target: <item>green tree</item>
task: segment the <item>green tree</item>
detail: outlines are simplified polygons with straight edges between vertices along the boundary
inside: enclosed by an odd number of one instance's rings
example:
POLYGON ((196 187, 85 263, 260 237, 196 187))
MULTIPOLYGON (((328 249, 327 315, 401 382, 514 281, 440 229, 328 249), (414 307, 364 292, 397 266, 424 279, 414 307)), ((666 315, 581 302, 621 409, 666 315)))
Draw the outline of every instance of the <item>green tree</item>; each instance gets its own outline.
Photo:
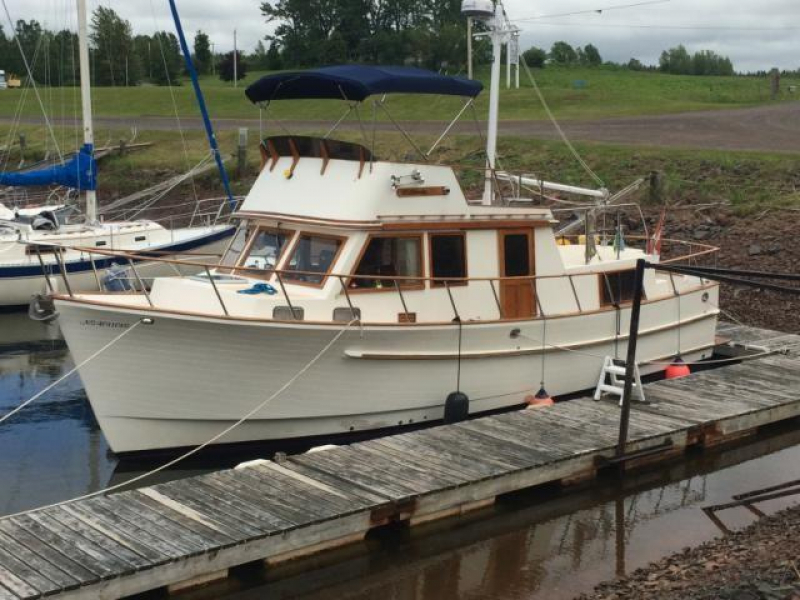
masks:
POLYGON ((693 69, 691 56, 683 45, 662 52, 659 62, 659 69, 663 72, 674 74, 678 74, 687 75, 691 74, 693 69))
POLYGON ((122 18, 111 8, 100 6, 92 14, 90 39, 94 47, 94 58, 95 64, 94 81, 95 85, 133 85, 139 82, 141 78, 141 67, 138 56, 134 49, 132 31, 130 23, 122 18))
POLYGON ((133 38, 133 48, 142 70, 142 78, 152 82, 157 69, 163 69, 160 52, 156 43, 150 35, 138 34, 133 38))
POLYGON ((165 31, 158 31, 152 37, 152 47, 151 51, 156 58, 156 62, 153 66, 152 82, 161 85, 181 85, 180 77, 183 72, 183 59, 180 50, 178 39, 173 33, 165 31))
POLYGON ((627 68, 632 71, 644 71, 645 67, 641 61, 635 58, 631 58, 627 64, 627 68))
POLYGON ((571 65, 576 63, 578 59, 578 54, 574 48, 571 45, 564 41, 559 41, 554 43, 550 52, 550 59, 555 63, 561 65, 571 65))
POLYGON ((592 44, 587 44, 582 50, 583 55, 583 59, 582 63, 588 66, 598 66, 602 65, 602 58, 598 49, 592 44))
POLYGON ((266 55, 266 69, 270 71, 277 71, 283 69, 283 60, 277 43, 273 41, 270 45, 266 55))
POLYGON ((246 78, 247 68, 247 64, 241 51, 237 51, 236 54, 237 58, 236 69, 234 69, 234 52, 232 51, 224 54, 219 62, 219 76, 222 81, 232 82, 234 79, 234 70, 236 70, 237 81, 246 78))
POLYGON ((252 54, 248 58, 249 67, 256 70, 268 70, 268 65, 267 51, 262 41, 259 40, 252 54))
POLYGON ((531 68, 544 68, 547 60, 547 53, 544 49, 533 46, 523 53, 523 57, 527 65, 531 68))
POLYGON ((207 74, 211 72, 212 61, 210 41, 209 36, 201 30, 198 30, 194 39, 194 56, 195 66, 198 72, 202 74, 207 74))

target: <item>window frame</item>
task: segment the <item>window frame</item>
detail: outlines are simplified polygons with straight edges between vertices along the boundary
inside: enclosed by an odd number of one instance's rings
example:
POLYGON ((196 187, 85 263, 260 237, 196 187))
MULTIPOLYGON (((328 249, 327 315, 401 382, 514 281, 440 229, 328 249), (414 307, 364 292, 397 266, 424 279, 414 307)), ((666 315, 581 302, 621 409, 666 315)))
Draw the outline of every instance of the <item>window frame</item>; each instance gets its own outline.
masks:
MULTIPOLYGON (((635 276, 635 268, 624 268, 610 271, 603 271, 598 274, 598 283, 599 305, 601 309, 611 307, 626 307, 632 305, 633 298, 617 301, 606 302, 605 298, 608 293, 608 288, 612 286, 612 294, 614 291, 611 282, 607 277, 618 275, 622 273, 630 273, 635 276), (606 281, 608 281, 608 287, 606 286, 606 281)), ((643 288, 642 293, 643 300, 648 299, 643 288)))
POLYGON ((453 231, 446 231, 428 232, 426 236, 428 249, 428 265, 431 289, 469 285, 468 247, 467 242, 467 231, 455 230, 453 231), (447 281, 443 281, 444 277, 440 282, 437 282, 434 269, 433 258, 433 237, 462 237, 464 253, 463 254, 464 278, 447 281))
POLYGON ((256 225, 253 232, 249 237, 238 259, 233 267, 227 267, 234 274, 238 269, 245 276, 261 279, 271 279, 274 275, 275 271, 281 264, 286 254, 288 248, 293 246, 293 242, 297 234, 297 230, 288 229, 284 229, 279 226, 261 225, 256 225), (271 269, 257 269, 253 267, 246 267, 243 263, 249 256, 251 250, 257 238, 263 232, 287 235, 287 242, 282 249, 280 254, 276 259, 276 266, 271 269))
POLYGON ((333 257, 330 265, 325 273, 320 272, 321 279, 319 283, 298 280, 291 278, 291 273, 282 273, 281 276, 282 281, 287 284, 316 288, 320 289, 324 287, 331 273, 334 269, 349 238, 346 236, 308 231, 296 230, 295 235, 291 243, 288 245, 290 249, 282 256, 279 271, 290 271, 293 269, 288 269, 287 265, 297 248, 303 236, 314 237, 329 240, 339 241, 340 243, 333 257))
POLYGON ((420 272, 418 283, 399 282, 399 287, 404 291, 417 291, 425 289, 426 270, 425 249, 425 234, 421 232, 419 233, 369 233, 364 243, 361 248, 350 274, 346 282, 347 289, 350 294, 373 293, 377 293, 393 291, 396 292, 396 286, 377 288, 351 288, 352 281, 361 277, 368 277, 370 276, 358 275, 356 272, 369 246, 373 240, 378 238, 417 239, 419 244, 420 272))

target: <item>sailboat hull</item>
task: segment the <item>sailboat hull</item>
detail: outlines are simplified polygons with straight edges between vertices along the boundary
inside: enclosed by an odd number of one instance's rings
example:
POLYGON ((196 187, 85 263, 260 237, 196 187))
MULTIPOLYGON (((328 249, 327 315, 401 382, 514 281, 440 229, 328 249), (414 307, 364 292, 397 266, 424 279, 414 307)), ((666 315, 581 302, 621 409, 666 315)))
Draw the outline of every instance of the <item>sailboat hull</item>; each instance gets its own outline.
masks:
MULTIPOLYGON (((27 307, 33 295, 50 293, 48 284, 37 256, 26 251, 24 246, 15 242, 0 242, 0 307, 27 307), (18 255, 15 259, 11 255, 12 251, 18 255)), ((178 259, 192 259, 189 254, 202 256, 207 260, 209 256, 220 255, 223 251, 234 231, 233 227, 222 225, 218 226, 200 227, 191 230, 180 230, 181 236, 173 237, 170 231, 161 229, 158 233, 164 238, 162 242, 149 244, 143 251, 156 251, 161 256, 178 259)), ((111 268, 117 265, 127 265, 124 260, 107 256, 95 255, 90 258, 87 254, 68 250, 65 255, 64 264, 67 271, 70 287, 73 292, 96 292, 111 268)), ((138 272, 143 279, 175 275, 173 268, 167 263, 137 260, 135 264, 138 272)), ((42 259, 50 276, 50 284, 55 292, 66 292, 66 286, 59 272, 59 265, 52 254, 42 253, 42 259)), ((104 247, 103 250, 136 248, 133 242, 136 236, 131 236, 131 243, 104 247)), ((87 238, 80 241, 86 245, 94 244, 94 238, 87 238)), ((192 272, 192 267, 183 267, 183 273, 188 274, 192 272)), ((51 240, 45 239, 40 243, 47 243, 51 240)), ((108 236, 98 236, 104 240, 108 236)))
MULTIPOLYGON (((625 356, 625 335, 617 336, 616 310, 548 319, 545 346, 541 344, 544 323, 540 320, 464 324, 460 381, 458 377, 458 332, 455 325, 391 326, 323 325, 209 318, 136 307, 111 307, 87 300, 62 298, 56 301, 63 332, 76 361, 81 362, 133 325, 137 328, 79 371, 97 419, 112 449, 119 454, 193 446, 205 443, 244 419, 214 444, 335 436, 442 420, 446 395, 459 388, 470 397, 470 412, 475 414, 519 405, 543 383, 552 396, 560 396, 596 387, 604 356, 625 356), (317 355, 343 328, 347 329, 323 355, 317 355), (517 328, 521 335, 508 335, 517 328)), ((674 298, 651 302, 643 307, 639 355, 641 361, 667 360, 680 351, 687 360, 709 357, 715 341, 717 287, 710 287, 682 296, 680 333, 674 298)), ((643 365, 643 374, 664 369, 664 364, 643 365)), ((628 308, 620 314, 621 330, 627 332, 628 308)))

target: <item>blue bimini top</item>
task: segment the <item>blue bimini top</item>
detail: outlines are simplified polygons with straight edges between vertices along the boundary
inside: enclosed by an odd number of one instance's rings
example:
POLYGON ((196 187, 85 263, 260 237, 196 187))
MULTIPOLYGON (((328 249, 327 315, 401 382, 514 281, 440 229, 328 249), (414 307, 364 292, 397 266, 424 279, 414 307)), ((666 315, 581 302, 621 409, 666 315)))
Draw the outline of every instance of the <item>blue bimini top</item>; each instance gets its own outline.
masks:
POLYGON ((327 67, 297 72, 286 72, 263 77, 248 87, 245 93, 252 102, 270 102, 275 100, 312 99, 336 99, 361 102, 369 96, 396 93, 449 95, 475 98, 484 88, 480 82, 458 77, 440 75, 432 71, 411 67, 388 67, 357 65, 344 65, 327 67))

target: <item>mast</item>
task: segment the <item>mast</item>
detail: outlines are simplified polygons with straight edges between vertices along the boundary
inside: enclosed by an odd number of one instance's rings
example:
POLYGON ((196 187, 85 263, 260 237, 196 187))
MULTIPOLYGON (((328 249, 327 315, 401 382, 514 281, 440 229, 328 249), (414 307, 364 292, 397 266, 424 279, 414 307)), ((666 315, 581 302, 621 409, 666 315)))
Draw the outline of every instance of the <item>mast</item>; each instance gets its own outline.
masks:
MULTIPOLYGON (((86 0, 77 0, 78 19, 79 55, 80 79, 83 127, 84 135, 84 143, 92 157, 94 152, 94 138, 92 112, 91 87, 91 77, 89 56, 86 0)), ((97 220, 97 205, 96 190, 92 189, 85 190, 86 218, 91 224, 97 220)))
POLYGON ((491 70, 489 109, 487 139, 487 170, 482 204, 487 205, 492 205, 494 193, 494 172, 496 168, 496 155, 498 131, 500 86, 502 63, 502 47, 508 38, 508 31, 506 26, 505 13, 501 2, 497 2, 494 8, 494 17, 487 24, 489 28, 489 36, 492 42, 493 54, 493 60, 491 70))

